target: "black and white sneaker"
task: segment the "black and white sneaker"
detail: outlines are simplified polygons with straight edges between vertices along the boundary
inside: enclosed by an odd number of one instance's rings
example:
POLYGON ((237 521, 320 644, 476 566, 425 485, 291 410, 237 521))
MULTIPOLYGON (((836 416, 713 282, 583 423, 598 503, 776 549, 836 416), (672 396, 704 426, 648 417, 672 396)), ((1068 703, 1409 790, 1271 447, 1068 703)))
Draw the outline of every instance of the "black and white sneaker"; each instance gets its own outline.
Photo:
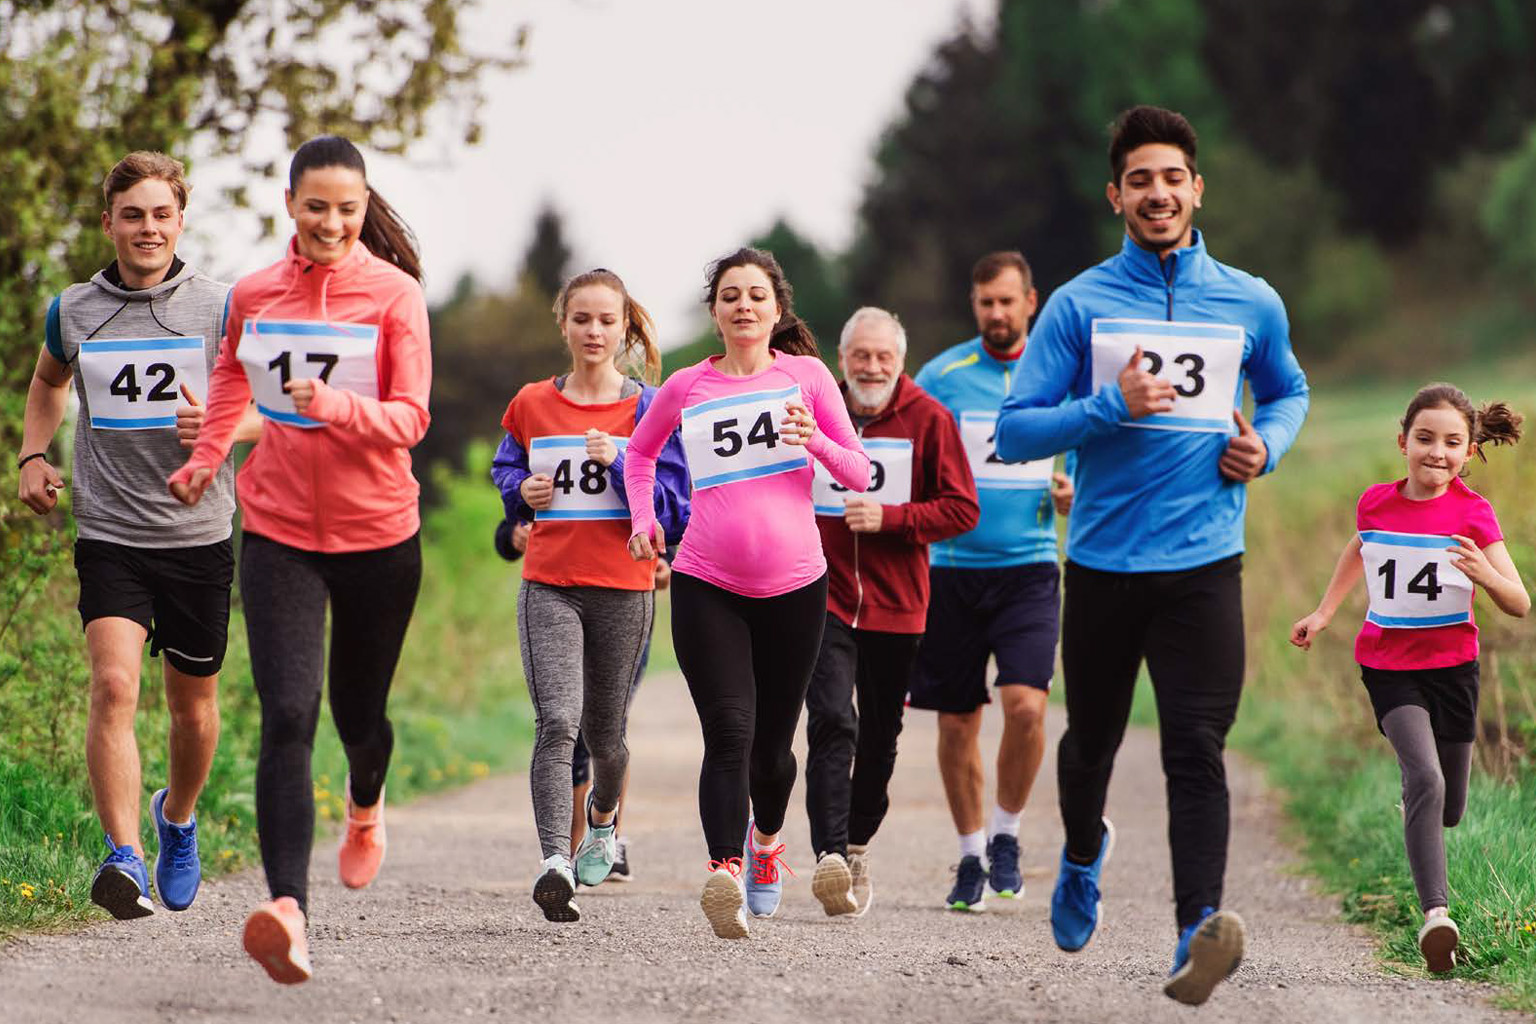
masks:
POLYGON ((628 860, 628 841, 626 837, 621 837, 616 840, 617 846, 617 853, 611 870, 605 881, 609 882, 628 883, 633 881, 630 864, 628 860))

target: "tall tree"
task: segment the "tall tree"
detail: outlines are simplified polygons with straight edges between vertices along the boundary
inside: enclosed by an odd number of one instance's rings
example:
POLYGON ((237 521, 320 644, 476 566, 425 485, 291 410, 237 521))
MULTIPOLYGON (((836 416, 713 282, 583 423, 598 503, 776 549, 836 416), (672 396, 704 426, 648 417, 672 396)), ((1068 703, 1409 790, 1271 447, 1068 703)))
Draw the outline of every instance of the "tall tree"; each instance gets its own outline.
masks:
POLYGON ((557 294, 569 275, 569 263, 573 253, 565 240, 562 216, 552 205, 545 203, 535 217, 533 237, 523 257, 522 274, 530 277, 543 292, 552 297, 557 294))

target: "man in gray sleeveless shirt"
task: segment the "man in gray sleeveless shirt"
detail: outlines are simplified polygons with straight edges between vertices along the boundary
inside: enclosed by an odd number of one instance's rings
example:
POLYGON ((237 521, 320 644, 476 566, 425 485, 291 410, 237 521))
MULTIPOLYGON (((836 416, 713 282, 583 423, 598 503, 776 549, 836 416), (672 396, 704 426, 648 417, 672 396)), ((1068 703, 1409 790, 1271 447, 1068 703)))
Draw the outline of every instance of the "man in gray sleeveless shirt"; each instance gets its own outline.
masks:
MULTIPOLYGON (((226 462, 204 502, 192 509, 173 499, 164 482, 182 463, 201 426, 207 381, 218 350, 229 286, 203 276, 175 256, 189 190, 181 163, 159 153, 135 152, 121 160, 104 180, 103 230, 115 247, 117 260, 86 283, 73 285, 54 300, 46 316, 46 341, 29 388, 21 453, 19 498, 40 515, 52 511, 64 482, 45 454, 65 415, 71 378, 78 377, 79 413, 74 443, 72 490, 81 614, 92 670, 86 758, 95 802, 110 853, 94 877, 91 898, 121 920, 153 913, 140 833, 140 765, 134 732, 142 647, 150 639, 152 655, 163 652, 166 698, 171 717, 168 785, 150 801, 159 840, 154 885, 167 909, 185 910, 196 896, 200 875, 194 808, 209 771, 218 737, 217 678, 225 651, 233 561, 231 535, 235 498, 232 466, 226 462)), ((242 423, 240 440, 259 438, 259 418, 242 423)))

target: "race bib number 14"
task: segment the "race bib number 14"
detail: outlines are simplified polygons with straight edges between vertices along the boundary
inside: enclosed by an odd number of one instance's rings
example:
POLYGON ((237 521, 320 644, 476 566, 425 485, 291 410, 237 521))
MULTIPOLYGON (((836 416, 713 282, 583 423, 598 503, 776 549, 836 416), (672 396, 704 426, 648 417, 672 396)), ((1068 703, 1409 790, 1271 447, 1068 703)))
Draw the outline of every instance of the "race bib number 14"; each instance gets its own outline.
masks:
POLYGON ((376 399, 379 395, 375 355, 379 330, 376 325, 246 319, 237 355, 246 373, 259 412, 266 418, 291 426, 313 428, 325 426, 321 422, 299 414, 284 386, 292 379, 318 378, 331 386, 376 399))
POLYGON ((198 337, 87 340, 80 344, 78 361, 81 383, 86 393, 92 429, 131 430, 175 428, 175 409, 186 401, 179 392, 184 383, 201 402, 207 399, 207 366, 204 338, 198 337))
POLYGON ((1361 554, 1369 597, 1368 621, 1385 628, 1428 628, 1468 622, 1471 618, 1474 585, 1451 561, 1457 556, 1444 549, 1457 546, 1450 536, 1401 533, 1369 529, 1360 532, 1361 554))
POLYGON ((1143 352, 1143 370, 1172 384, 1175 394, 1172 410, 1121 423, 1124 427, 1226 433, 1234 431, 1233 410, 1237 405, 1245 338, 1244 329, 1239 325, 1171 322, 1129 319, 1095 319, 1092 325, 1091 347, 1093 392, 1108 383, 1115 383, 1139 344, 1143 352))
POLYGON ((777 427, 786 414, 785 403, 802 399, 798 384, 783 389, 753 392, 706 401, 683 409, 681 435, 695 491, 798 470, 806 466, 809 458, 803 447, 782 443, 777 427))

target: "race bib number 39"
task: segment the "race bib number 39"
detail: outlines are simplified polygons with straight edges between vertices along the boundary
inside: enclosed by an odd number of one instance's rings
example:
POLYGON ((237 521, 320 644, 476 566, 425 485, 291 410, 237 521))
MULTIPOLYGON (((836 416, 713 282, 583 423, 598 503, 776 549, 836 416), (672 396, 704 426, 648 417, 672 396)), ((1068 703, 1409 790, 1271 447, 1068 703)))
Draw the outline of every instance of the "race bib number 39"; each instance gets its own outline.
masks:
POLYGON ((754 392, 706 401, 683 409, 681 435, 695 491, 798 470, 806 466, 809 459, 803 447, 785 444, 780 438, 777 425, 786 415, 785 402, 802 399, 798 384, 784 389, 754 392))
POLYGON ((1139 344, 1143 351, 1142 370, 1171 383, 1175 393, 1172 409, 1121 424, 1127 427, 1229 433, 1234 429, 1232 413, 1237 404, 1245 337, 1243 328, 1238 325, 1123 319, 1094 319, 1092 326, 1091 348, 1094 392, 1107 383, 1115 383, 1139 344))
POLYGON ((969 411, 960 414, 960 426, 963 444, 977 488, 1010 490, 1049 488, 1055 459, 1050 458, 1014 463, 1001 461, 996 452, 995 435, 997 413, 969 411))
POLYGON ((1399 533, 1367 529, 1360 532, 1362 560, 1369 597, 1367 620, 1383 628, 1428 628, 1468 622, 1471 618, 1473 583, 1451 563, 1455 555, 1444 549, 1457 546, 1450 536, 1399 533))
MULTIPOLYGON (((899 505, 911 502, 913 458, 912 440, 899 438, 862 438, 863 447, 870 460, 870 483, 862 495, 883 505, 899 505)), ((854 492, 836 482, 827 468, 817 461, 814 466, 813 503, 818 515, 840 516, 845 512, 844 499, 854 492)))
MULTIPOLYGON (((616 491, 608 470, 602 463, 587 457, 585 436, 581 435, 559 435, 532 438, 529 450, 529 466, 534 474, 545 473, 553 479, 553 499, 550 509, 535 512, 537 520, 585 520, 628 519, 629 513, 616 491)), ((613 437, 612 441, 623 452, 627 446, 627 437, 613 437)))
POLYGON ((237 355, 250 383, 253 397, 262 415, 279 423, 306 428, 325 426, 321 422, 299 414, 284 386, 292 379, 318 378, 331 386, 373 398, 379 397, 375 356, 379 329, 375 325, 246 319, 237 355))
POLYGON ((179 390, 184 383, 200 401, 206 401, 208 377, 204 338, 198 337, 87 340, 80 344, 78 361, 81 383, 86 392, 92 429, 129 430, 175 428, 175 409, 184 402, 179 390))

